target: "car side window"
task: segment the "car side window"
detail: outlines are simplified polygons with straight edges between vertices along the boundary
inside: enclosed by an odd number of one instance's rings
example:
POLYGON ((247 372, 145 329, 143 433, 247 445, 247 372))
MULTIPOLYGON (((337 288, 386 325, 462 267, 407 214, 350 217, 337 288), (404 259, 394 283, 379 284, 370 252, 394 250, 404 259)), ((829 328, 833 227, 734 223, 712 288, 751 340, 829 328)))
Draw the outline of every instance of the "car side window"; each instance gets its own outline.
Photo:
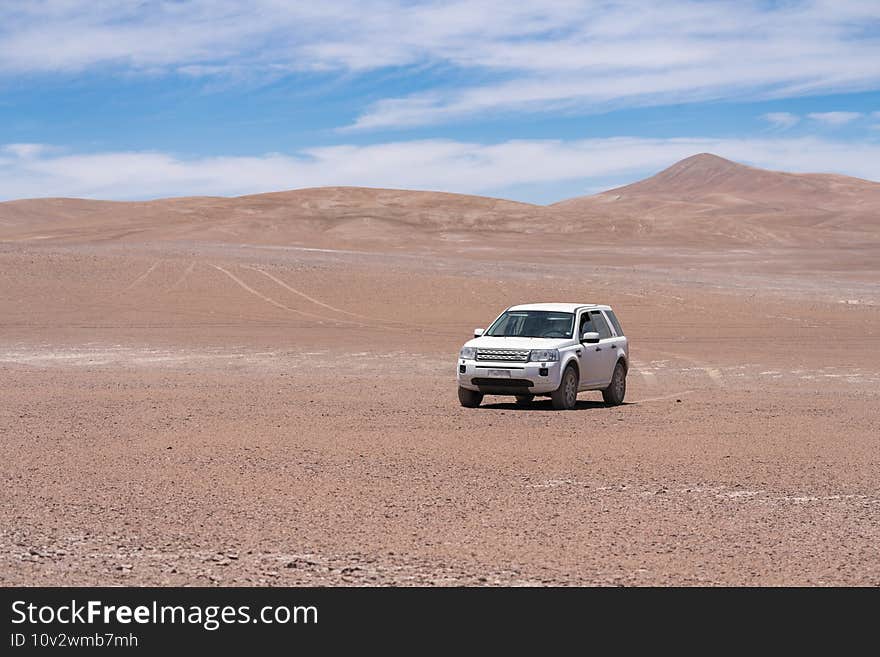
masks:
POLYGON ((590 313, 593 326, 595 331, 599 333, 600 339, 611 338, 611 331, 604 317, 600 311, 591 311, 590 313))
POLYGON ((596 330, 593 325, 591 321, 590 315, 588 312, 584 312, 581 317, 579 331, 578 336, 582 337, 584 333, 588 332, 592 332, 596 330))
POLYGON ((625 335, 619 322, 615 314, 611 309, 605 312, 616 332, 617 336, 622 337, 625 335))

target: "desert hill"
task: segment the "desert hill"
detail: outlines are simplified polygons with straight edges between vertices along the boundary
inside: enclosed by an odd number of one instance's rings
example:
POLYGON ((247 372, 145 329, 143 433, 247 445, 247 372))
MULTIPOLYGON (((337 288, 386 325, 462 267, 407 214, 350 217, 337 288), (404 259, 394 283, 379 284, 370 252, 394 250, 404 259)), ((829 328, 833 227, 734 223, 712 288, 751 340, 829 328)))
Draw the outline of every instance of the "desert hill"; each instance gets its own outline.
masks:
POLYGON ((235 197, 186 197, 137 202, 116 202, 61 198, 29 199, 0 203, 0 241, 151 241, 188 240, 283 245, 348 245, 371 242, 393 246, 422 241, 477 241, 493 235, 515 238, 519 234, 545 233, 550 240, 566 234, 582 234, 594 244, 628 243, 690 246, 860 244, 880 242, 880 183, 829 174, 793 174, 749 167, 709 154, 699 154, 681 161, 645 180, 595 195, 570 199, 545 207, 486 197, 448 193, 350 187, 315 188, 235 197))
POLYGON ((838 244, 880 241, 880 183, 832 174, 797 174, 765 170, 736 163, 711 154, 700 154, 685 159, 647 179, 595 195, 566 200, 549 207, 570 217, 588 217, 614 231, 637 239, 652 238, 662 242, 705 244, 735 243, 757 245, 766 244, 811 245, 830 241, 838 244))
POLYGON ((365 241, 399 242, 417 239, 420 234, 455 234, 498 229, 517 232, 533 231, 544 211, 543 207, 499 199, 446 193, 349 187, 325 187, 234 197, 187 197, 138 202, 116 202, 61 198, 29 199, 0 203, 0 240, 28 241, 39 240, 89 241, 94 240, 193 240, 263 244, 346 243, 365 241))

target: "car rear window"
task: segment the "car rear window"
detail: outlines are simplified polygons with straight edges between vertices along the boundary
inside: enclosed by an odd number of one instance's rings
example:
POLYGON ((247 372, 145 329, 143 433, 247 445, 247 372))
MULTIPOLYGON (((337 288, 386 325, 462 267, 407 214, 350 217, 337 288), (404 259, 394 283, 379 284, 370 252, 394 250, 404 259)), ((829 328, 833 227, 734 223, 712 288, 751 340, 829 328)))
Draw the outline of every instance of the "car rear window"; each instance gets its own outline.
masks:
POLYGON ((619 336, 623 336, 625 335, 619 322, 614 312, 610 310, 605 311, 607 316, 614 328, 617 335, 619 336))

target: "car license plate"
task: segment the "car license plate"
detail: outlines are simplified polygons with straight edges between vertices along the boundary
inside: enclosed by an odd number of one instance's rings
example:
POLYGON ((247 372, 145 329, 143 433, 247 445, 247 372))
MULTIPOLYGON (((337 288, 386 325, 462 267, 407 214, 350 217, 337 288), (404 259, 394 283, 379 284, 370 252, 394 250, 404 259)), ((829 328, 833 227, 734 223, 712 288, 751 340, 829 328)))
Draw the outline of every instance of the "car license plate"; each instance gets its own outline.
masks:
POLYGON ((488 372, 488 376, 492 378, 510 378, 510 371, 501 369, 489 369, 488 372))

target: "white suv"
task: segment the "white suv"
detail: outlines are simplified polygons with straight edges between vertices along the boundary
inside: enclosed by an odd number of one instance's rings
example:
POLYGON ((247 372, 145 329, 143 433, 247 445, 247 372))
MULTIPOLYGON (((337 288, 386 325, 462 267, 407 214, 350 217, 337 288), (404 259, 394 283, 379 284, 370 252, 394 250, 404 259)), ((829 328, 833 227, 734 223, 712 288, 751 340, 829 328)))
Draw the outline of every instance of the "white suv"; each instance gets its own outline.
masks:
POLYGON ((479 407, 485 394, 514 395, 519 405, 527 405, 537 396, 550 396, 555 409, 571 409, 575 407, 578 391, 601 390, 606 404, 619 405, 624 400, 628 367, 628 342, 611 307, 606 305, 561 303, 542 303, 513 306, 504 311, 486 330, 475 329, 474 337, 460 349, 457 375, 460 403, 466 407, 479 407))

